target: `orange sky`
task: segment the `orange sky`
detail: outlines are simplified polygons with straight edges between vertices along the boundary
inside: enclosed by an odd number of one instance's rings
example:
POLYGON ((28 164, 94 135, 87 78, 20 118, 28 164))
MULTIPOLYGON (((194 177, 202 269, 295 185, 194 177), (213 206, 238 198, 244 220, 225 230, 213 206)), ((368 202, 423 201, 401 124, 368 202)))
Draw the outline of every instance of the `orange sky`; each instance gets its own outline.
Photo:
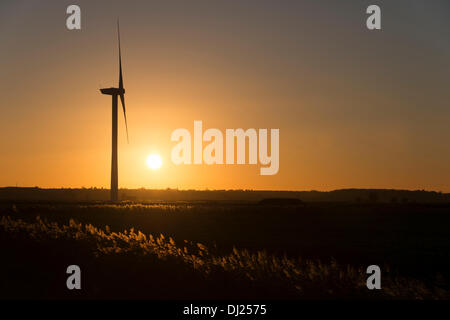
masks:
POLYGON ((83 17, 81 31, 68 31, 65 27, 65 8, 69 3, 21 1, 7 1, 1 4, 0 33, 2 40, 0 86, 2 90, 0 129, 0 186, 81 187, 109 187, 111 140, 111 98, 98 93, 100 87, 117 86, 118 74, 115 20, 120 13, 124 75, 130 143, 127 145, 123 117, 119 113, 119 187, 134 188, 330 190, 340 188, 384 188, 423 189, 450 192, 450 121, 448 79, 450 68, 449 3, 439 1, 424 8, 413 4, 406 9, 400 4, 389 4, 382 32, 369 32, 365 27, 363 2, 355 1, 339 6, 333 1, 290 3, 279 7, 275 1, 232 3, 222 1, 191 4, 135 1, 126 7, 113 0, 106 10, 102 2, 80 1, 83 17), (170 133, 177 128, 187 128, 193 133, 193 120, 202 120, 204 129, 251 128, 280 128, 280 171, 274 176, 259 176, 260 165, 173 165, 170 159, 170 150, 176 143, 170 141, 170 133), (160 153, 164 165, 157 171, 149 170, 144 161, 149 153, 160 153))

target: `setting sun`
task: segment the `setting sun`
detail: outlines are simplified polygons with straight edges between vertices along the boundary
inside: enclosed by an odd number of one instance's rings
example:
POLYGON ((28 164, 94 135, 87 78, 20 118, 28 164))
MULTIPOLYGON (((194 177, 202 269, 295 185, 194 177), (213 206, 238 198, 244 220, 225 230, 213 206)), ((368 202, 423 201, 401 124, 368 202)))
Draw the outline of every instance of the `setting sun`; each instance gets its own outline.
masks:
POLYGON ((158 170, 162 165, 162 158, 157 154, 152 154, 148 156, 146 162, 148 167, 154 170, 158 170))

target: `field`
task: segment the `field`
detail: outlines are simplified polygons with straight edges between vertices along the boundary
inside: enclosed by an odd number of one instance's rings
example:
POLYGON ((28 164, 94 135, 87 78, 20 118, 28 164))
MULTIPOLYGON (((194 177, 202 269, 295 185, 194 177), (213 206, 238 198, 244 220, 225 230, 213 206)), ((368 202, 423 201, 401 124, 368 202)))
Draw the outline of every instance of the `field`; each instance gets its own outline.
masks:
POLYGON ((122 202, 116 205, 103 202, 47 202, 5 201, 0 204, 1 273, 0 292, 1 298, 121 298, 158 299, 388 299, 450 299, 450 255, 450 206, 445 204, 385 204, 313 203, 282 205, 224 201, 220 202, 122 202), (66 267, 72 264, 79 265, 82 271, 82 291, 66 289, 66 267), (382 271, 382 290, 368 290, 366 286, 366 267, 374 264, 380 266, 382 271))

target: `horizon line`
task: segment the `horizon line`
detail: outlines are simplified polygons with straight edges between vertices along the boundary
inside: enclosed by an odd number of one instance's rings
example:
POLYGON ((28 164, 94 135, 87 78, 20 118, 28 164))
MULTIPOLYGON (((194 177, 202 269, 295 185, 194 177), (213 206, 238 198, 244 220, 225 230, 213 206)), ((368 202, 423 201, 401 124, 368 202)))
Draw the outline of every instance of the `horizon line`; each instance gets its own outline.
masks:
MULTIPOLYGON (((155 188, 137 187, 135 188, 119 188, 119 190, 135 190, 158 191, 179 191, 183 192, 188 191, 212 192, 223 191, 267 192, 327 192, 344 191, 355 190, 362 191, 366 190, 375 191, 396 191, 419 192, 431 192, 443 194, 450 194, 450 192, 439 191, 435 190, 423 189, 406 189, 384 188, 359 188, 355 187, 347 188, 341 188, 329 190, 305 189, 297 189, 293 190, 283 189, 244 189, 246 188, 238 189, 191 189, 169 188, 171 187, 163 188, 155 188)), ((30 189, 53 190, 110 190, 110 188, 102 187, 97 187, 93 186, 89 187, 50 187, 28 186, 0 186, 0 189, 30 189)))

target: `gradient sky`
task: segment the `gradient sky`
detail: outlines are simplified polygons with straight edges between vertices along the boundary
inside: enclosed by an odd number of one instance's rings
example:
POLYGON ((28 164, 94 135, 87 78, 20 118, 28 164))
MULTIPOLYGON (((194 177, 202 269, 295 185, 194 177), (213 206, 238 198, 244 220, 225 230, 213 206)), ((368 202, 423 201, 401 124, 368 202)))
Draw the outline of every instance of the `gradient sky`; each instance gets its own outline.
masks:
POLYGON ((98 88, 117 86, 118 76, 116 30, 116 18, 120 15, 124 73, 130 142, 127 146, 123 116, 119 115, 119 186, 155 188, 327 190, 341 188, 387 188, 422 189, 450 192, 450 2, 446 0, 350 1, 247 1, 34 1, 2 0, 0 6, 1 71, 0 164, 0 186, 81 187, 108 187, 110 176, 111 128, 111 98, 99 93, 98 88), (178 128, 186 128, 193 132, 193 120, 202 120, 204 128, 280 128, 280 170, 276 176, 259 176, 259 165, 186 165, 176 166, 170 161, 171 132, 178 128), (382 9, 382 31, 370 31, 365 28, 366 9, 369 4, 379 4, 382 9), (78 3, 82 12, 82 31, 66 30, 66 6, 78 3), (149 170, 144 162, 149 153, 160 153, 165 163, 159 171, 149 170))

